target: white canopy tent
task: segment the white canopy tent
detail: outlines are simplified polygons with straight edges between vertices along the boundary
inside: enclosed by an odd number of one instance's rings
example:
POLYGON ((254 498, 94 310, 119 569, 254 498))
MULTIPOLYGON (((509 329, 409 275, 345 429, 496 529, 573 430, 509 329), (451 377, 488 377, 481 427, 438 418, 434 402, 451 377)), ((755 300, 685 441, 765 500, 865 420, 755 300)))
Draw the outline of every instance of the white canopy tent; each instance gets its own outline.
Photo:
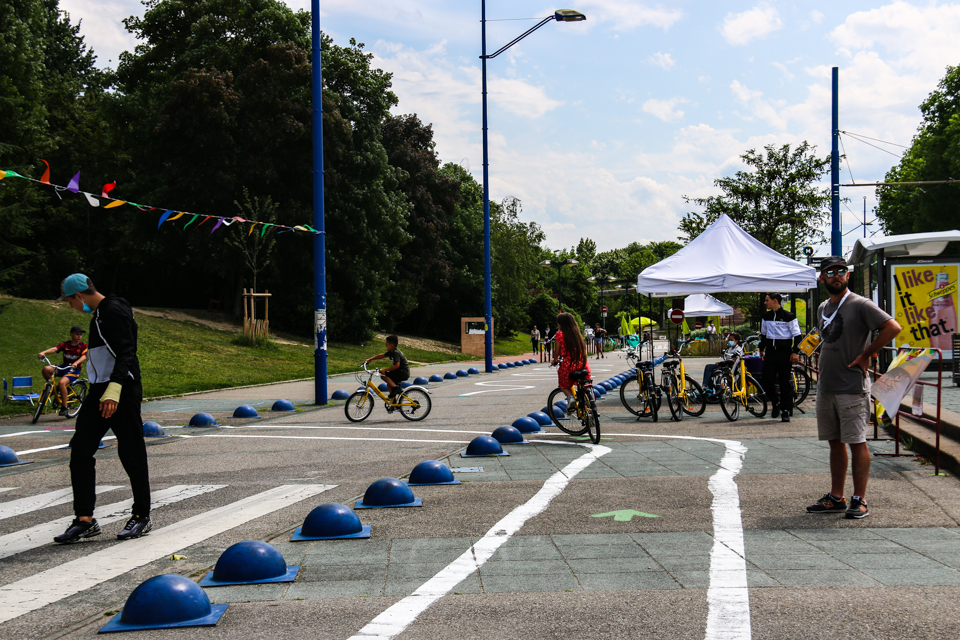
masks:
POLYGON ((685 298, 684 305, 684 315, 688 317, 713 316, 721 316, 725 317, 734 315, 734 309, 730 306, 720 301, 708 294, 694 294, 685 298))
POLYGON ((816 286, 816 272, 814 267, 802 264, 777 252, 756 240, 725 214, 677 253, 649 267, 638 275, 637 293, 659 297, 668 297, 699 293, 738 292, 796 292, 805 291, 816 286))

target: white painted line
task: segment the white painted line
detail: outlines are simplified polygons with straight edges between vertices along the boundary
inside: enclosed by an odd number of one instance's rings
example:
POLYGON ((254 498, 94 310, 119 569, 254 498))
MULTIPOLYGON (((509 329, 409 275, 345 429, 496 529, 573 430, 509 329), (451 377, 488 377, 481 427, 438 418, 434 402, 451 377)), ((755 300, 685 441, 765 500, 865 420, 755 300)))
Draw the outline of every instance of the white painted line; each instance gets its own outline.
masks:
POLYGON ((0 492, 4 492, 14 490, 20 488, 18 487, 0 487, 0 492))
POLYGON ((184 407, 180 408, 167 410, 160 411, 163 412, 173 412, 185 410, 190 409, 190 407, 184 407))
POLYGON ((385 640, 393 638, 401 633, 424 611, 436 601, 448 593, 460 582, 482 566, 497 550, 531 518, 545 510, 552 500, 563 491, 571 479, 597 459, 612 450, 607 447, 586 445, 590 450, 550 477, 532 498, 512 511, 498 522, 475 544, 410 595, 393 605, 376 617, 349 640, 361 640, 373 638, 385 640))
MULTIPOLYGON (((68 516, 6 535, 0 536, 0 558, 11 556, 32 549, 53 543, 52 538, 65 530, 71 523, 74 517, 68 516)), ((186 499, 222 488, 228 485, 178 485, 152 493, 151 500, 153 509, 178 502, 186 499)), ((98 523, 102 525, 127 519, 132 515, 132 498, 124 501, 97 507, 96 516, 98 523)))
POLYGON ((7 434, 0 435, 0 438, 19 436, 31 434, 42 433, 50 433, 45 430, 36 430, 34 431, 26 431, 7 434))
POLYGON ((705 640, 749 640, 751 636, 751 621, 742 522, 738 490, 734 479, 741 469, 747 448, 738 442, 725 441, 726 451, 719 470, 710 478, 708 485, 714 496, 712 507, 714 530, 714 542, 711 554, 710 581, 707 595, 708 607, 708 616, 705 640))
MULTIPOLYGON (((73 501, 72 488, 66 488, 50 492, 1 503, 0 504, 0 520, 73 501)), ((95 489, 97 494, 122 488, 121 486, 97 486, 95 489)))
POLYGON ((192 439, 199 438, 241 438, 264 439, 298 439, 331 440, 366 441, 401 442, 419 442, 434 443, 457 444, 469 444, 469 441, 440 440, 431 440, 395 438, 363 438, 324 436, 292 436, 270 435, 215 434, 209 434, 197 436, 183 435, 179 437, 192 439))
POLYGON ((245 425, 232 427, 238 429, 288 429, 292 430, 303 429, 338 430, 367 430, 386 431, 409 432, 446 433, 473 434, 478 434, 489 435, 490 431, 475 431, 444 429, 407 428, 387 427, 361 427, 339 426, 305 425, 293 424, 291 425, 245 425))
POLYGON ((466 397, 484 393, 497 392, 495 391, 505 392, 516 391, 535 388, 535 385, 522 385, 490 381, 486 382, 475 383, 476 386, 489 387, 497 387, 483 391, 479 391, 463 394, 458 397, 466 397))
MULTIPOLYGON (((65 446, 69 445, 69 442, 65 444, 61 444, 54 446, 34 449, 17 452, 15 452, 18 457, 29 454, 40 452, 53 450, 60 449, 64 449, 65 446)), ((116 436, 106 436, 101 440, 111 440, 116 439, 116 436)))
POLYGON ((98 585, 106 581, 253 520, 331 489, 337 485, 283 485, 156 530, 142 539, 114 544, 106 549, 38 573, 0 588, 0 624, 98 585))

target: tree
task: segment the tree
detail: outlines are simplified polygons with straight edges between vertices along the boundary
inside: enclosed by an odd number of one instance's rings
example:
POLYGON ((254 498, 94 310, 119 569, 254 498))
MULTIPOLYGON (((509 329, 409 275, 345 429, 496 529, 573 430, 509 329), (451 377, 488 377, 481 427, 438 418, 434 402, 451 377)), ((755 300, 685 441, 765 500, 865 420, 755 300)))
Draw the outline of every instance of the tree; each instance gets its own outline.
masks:
POLYGON ((540 246, 546 236, 535 222, 523 223, 519 218, 522 208, 520 200, 509 196, 499 204, 490 202, 491 227, 492 296, 497 318, 494 326, 496 334, 503 336, 525 329, 529 322, 528 310, 530 299, 529 285, 538 269, 540 246))
MULTIPOLYGON (((252 291, 257 292, 257 275, 272 263, 272 254, 277 237, 276 233, 268 234, 270 227, 254 226, 248 227, 241 223, 234 223, 227 232, 226 243, 234 249, 240 258, 243 266, 249 271, 252 277, 252 291)), ((268 196, 265 200, 250 196, 249 191, 243 187, 243 203, 234 201, 239 216, 247 220, 253 220, 273 224, 276 218, 276 206, 268 196)))
MULTIPOLYGON (((960 66, 949 66, 938 86, 920 106, 922 120, 915 137, 899 163, 886 174, 885 181, 892 182, 936 181, 960 177, 960 66)), ((887 233, 900 234, 957 229, 960 224, 960 184, 940 184, 942 185, 884 186, 877 189, 879 200, 876 213, 887 233)))
POLYGON ((740 157, 753 170, 737 172, 734 176, 716 179, 713 183, 723 191, 721 195, 699 198, 684 197, 685 201, 704 208, 703 213, 692 212, 685 215, 679 226, 684 243, 689 242, 725 213, 757 240, 783 254, 796 258, 802 246, 822 240, 824 236, 820 228, 827 219, 830 194, 827 188, 818 188, 817 184, 830 167, 830 157, 819 158, 815 156, 815 147, 804 141, 793 150, 788 143, 778 148, 771 144, 764 148, 765 153, 758 153, 752 148, 740 157))

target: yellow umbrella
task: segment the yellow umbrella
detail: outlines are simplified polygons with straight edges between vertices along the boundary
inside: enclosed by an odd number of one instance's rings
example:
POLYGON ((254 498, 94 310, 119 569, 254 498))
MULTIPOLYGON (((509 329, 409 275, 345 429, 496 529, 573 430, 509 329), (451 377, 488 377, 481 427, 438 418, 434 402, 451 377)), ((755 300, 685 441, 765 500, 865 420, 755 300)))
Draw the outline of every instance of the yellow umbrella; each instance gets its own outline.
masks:
POLYGON ((649 318, 641 316, 642 317, 635 318, 630 321, 631 327, 635 333, 639 327, 644 327, 654 325, 658 323, 649 318))

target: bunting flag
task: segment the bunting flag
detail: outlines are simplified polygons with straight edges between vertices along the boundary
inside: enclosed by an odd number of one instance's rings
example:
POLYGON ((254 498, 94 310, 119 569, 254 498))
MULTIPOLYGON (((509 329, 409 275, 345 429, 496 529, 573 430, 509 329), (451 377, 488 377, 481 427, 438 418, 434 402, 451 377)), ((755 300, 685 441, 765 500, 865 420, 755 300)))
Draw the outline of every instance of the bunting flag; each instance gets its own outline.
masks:
MULTIPOLYGON (((39 180, 25 176, 11 170, 0 170, 0 180, 7 178, 16 178, 52 187, 58 192, 69 191, 76 194, 82 194, 90 206, 108 209, 128 205, 144 211, 162 210, 157 226, 158 230, 166 222, 171 222, 185 216, 192 216, 182 229, 185 229, 193 224, 203 214, 180 211, 136 203, 111 197, 107 195, 116 187, 116 182, 104 184, 100 195, 81 191, 79 185, 80 174, 79 170, 70 180, 67 186, 50 183, 51 168, 48 162, 40 159, 47 167, 39 180)), ((215 219, 216 223, 211 230, 211 234, 221 227, 228 227, 235 223, 247 223, 251 225, 247 235, 251 235, 257 226, 261 227, 259 237, 263 237, 269 232, 274 231, 278 234, 291 231, 318 234, 325 233, 307 225, 290 226, 244 219, 238 216, 229 217, 206 215, 195 227, 199 229, 207 220, 215 219)))

